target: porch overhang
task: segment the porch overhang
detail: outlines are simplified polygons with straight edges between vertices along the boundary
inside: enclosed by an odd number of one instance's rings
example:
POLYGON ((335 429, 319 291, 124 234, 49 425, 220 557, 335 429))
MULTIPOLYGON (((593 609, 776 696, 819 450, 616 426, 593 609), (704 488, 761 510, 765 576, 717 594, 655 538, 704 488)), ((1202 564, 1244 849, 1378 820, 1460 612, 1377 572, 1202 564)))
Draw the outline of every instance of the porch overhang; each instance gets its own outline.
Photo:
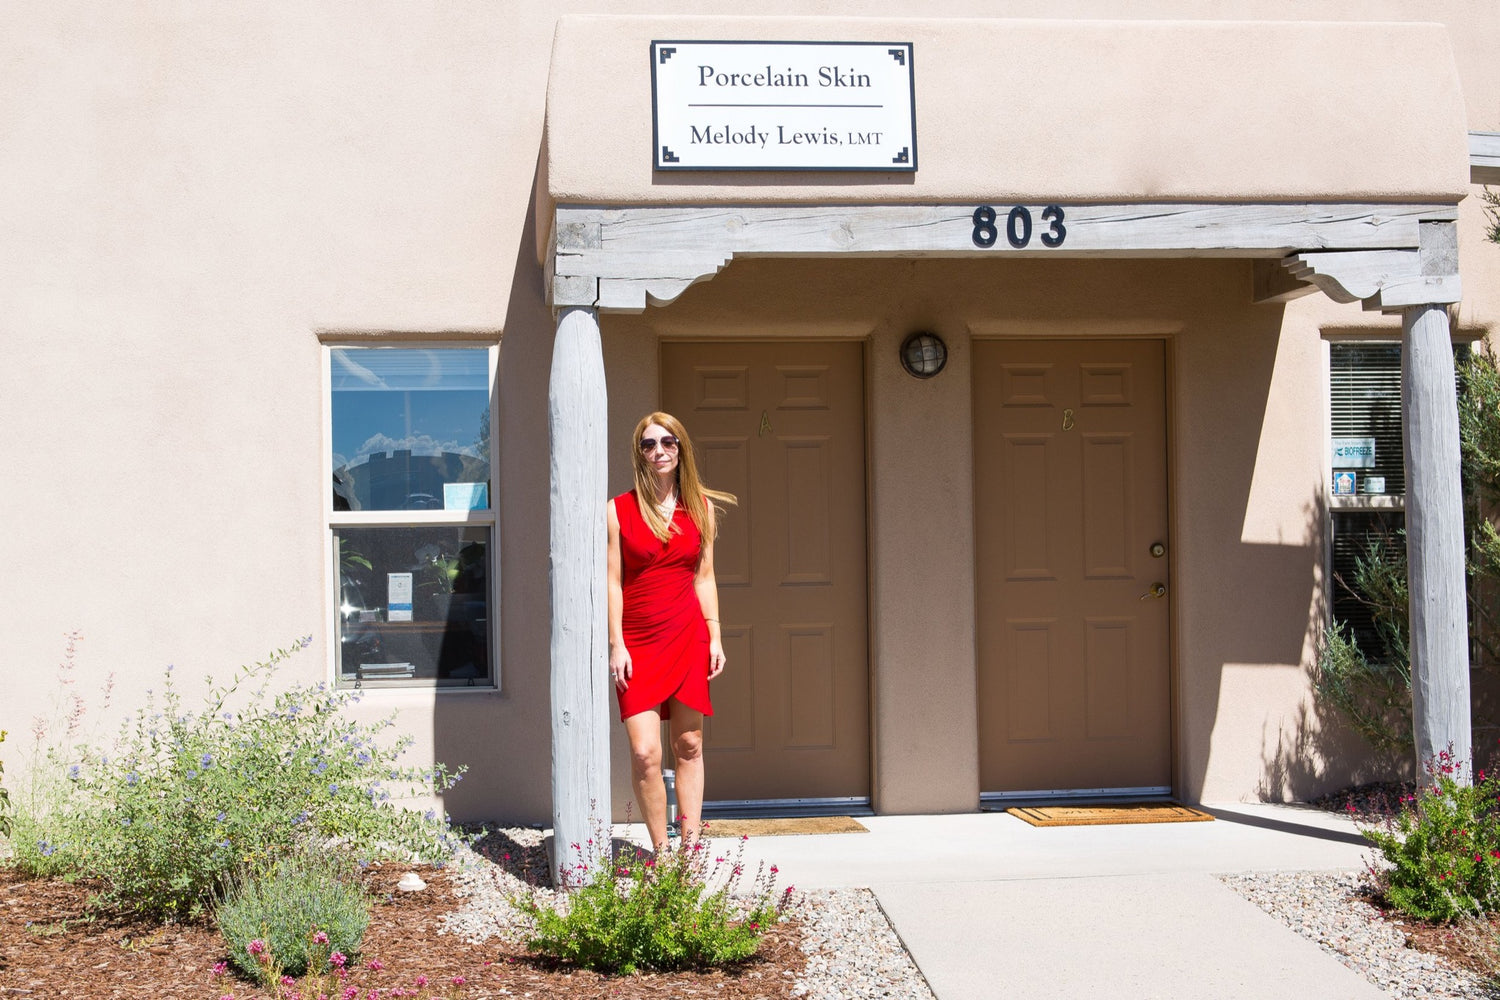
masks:
POLYGON ((552 452, 554 806, 559 874, 583 859, 590 807, 608 807, 605 606, 601 583, 605 394, 598 316, 668 303, 739 256, 837 257, 1120 256, 1254 258, 1267 301, 1314 290, 1403 316, 1409 561, 1412 567, 1413 678, 1418 756, 1446 744, 1465 754, 1470 747, 1456 408, 1446 306, 1459 299, 1455 206, 1468 194, 1471 166, 1465 107, 1447 34, 1440 25, 1340 23, 593 17, 558 22, 536 210, 547 300, 559 319, 549 406, 552 452), (912 175, 652 171, 649 45, 653 39, 913 41, 920 171, 912 175), (569 479, 575 461, 600 473, 584 484, 569 479))

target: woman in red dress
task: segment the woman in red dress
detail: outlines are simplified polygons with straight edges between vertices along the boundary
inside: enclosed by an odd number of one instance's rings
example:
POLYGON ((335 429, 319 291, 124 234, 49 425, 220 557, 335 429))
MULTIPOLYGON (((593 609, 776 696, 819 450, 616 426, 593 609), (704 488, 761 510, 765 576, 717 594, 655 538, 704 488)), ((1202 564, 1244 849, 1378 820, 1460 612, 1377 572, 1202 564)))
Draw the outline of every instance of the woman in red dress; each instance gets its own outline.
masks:
POLYGON ((633 435, 635 489, 610 500, 608 514, 609 665, 631 749, 632 777, 637 801, 655 849, 667 845, 666 793, 662 775, 661 721, 668 718, 676 768, 676 786, 684 846, 695 844, 700 832, 704 782, 702 751, 703 717, 712 714, 708 682, 725 668, 712 554, 717 521, 714 502, 734 504, 734 496, 705 488, 699 479, 690 442, 678 419, 657 411, 640 420, 633 435))

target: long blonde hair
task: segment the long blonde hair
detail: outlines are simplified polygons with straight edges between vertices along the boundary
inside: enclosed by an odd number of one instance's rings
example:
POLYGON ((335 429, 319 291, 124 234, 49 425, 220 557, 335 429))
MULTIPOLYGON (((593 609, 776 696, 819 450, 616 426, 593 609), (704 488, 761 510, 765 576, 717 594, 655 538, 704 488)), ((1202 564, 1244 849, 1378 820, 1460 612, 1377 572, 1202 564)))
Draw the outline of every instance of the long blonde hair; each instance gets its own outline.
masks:
POLYGON ((685 429, 679 420, 670 414, 658 411, 646 415, 636 424, 631 443, 635 484, 641 515, 655 536, 662 541, 668 540, 671 530, 670 521, 662 515, 655 501, 656 477, 639 445, 646 428, 655 423, 678 439, 678 460, 676 471, 678 502, 684 507, 707 544, 716 539, 718 510, 711 502, 728 505, 735 505, 738 499, 732 494, 708 488, 702 483, 697 471, 693 447, 685 429))

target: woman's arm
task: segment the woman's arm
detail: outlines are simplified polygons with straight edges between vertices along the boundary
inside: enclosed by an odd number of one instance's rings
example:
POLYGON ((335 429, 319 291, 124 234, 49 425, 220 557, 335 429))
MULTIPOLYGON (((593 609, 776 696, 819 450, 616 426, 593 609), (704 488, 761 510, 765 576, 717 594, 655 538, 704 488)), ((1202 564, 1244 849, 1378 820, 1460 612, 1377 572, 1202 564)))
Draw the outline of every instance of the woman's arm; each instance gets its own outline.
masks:
MULTIPOLYGON (((705 539, 702 544, 695 581, 695 590, 709 631, 710 645, 709 679, 715 678, 723 671, 726 661, 722 646, 719 607, 713 564, 713 542, 705 539)), ((716 515, 711 501, 708 501, 710 519, 716 515)))
POLYGON ((622 563, 620 539, 620 525, 614 501, 607 504, 608 545, 607 550, 607 594, 608 616, 609 668, 616 687, 622 691, 626 689, 632 673, 631 659, 623 639, 623 606, 622 563))

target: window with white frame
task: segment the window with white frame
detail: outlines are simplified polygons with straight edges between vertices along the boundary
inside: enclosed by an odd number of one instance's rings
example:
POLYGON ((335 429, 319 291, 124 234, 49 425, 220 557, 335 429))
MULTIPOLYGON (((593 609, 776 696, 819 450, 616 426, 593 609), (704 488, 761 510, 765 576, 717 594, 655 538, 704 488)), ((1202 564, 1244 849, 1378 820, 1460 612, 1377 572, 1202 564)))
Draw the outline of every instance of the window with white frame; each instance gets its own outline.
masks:
MULTIPOLYGON (((1401 346, 1399 342, 1330 342, 1330 448, 1333 481, 1330 493, 1331 524, 1332 614, 1370 659, 1381 658, 1386 646, 1376 627, 1370 596, 1362 591, 1356 574, 1360 559, 1380 550, 1400 554, 1404 551, 1405 482, 1401 406, 1401 346)), ((1469 344, 1455 344, 1455 366, 1469 357, 1469 344)))
POLYGON ((425 686, 494 686, 496 637, 491 421, 495 347, 422 346, 327 346, 328 449, 332 479, 328 505, 335 600, 335 674, 342 687, 425 686))

